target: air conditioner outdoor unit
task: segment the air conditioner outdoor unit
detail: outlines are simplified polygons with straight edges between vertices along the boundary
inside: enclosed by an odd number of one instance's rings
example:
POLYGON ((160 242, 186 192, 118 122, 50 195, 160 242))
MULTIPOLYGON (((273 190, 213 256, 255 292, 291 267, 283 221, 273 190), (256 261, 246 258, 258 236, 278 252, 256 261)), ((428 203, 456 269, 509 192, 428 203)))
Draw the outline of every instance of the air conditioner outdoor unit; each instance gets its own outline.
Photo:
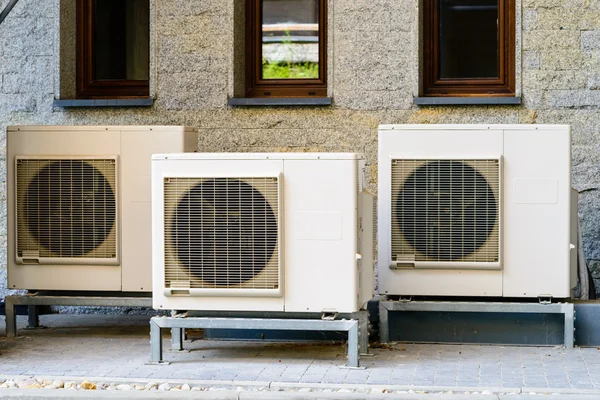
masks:
POLYGON ((356 312, 373 296, 372 235, 373 197, 364 190, 364 158, 356 154, 304 153, 205 153, 175 155, 154 155, 152 164, 153 218, 153 304, 155 309, 255 311, 318 312, 356 312))
POLYGON ((569 126, 535 125, 382 125, 379 129, 379 173, 378 192, 379 293, 388 295, 524 297, 548 297, 567 298, 576 282, 571 278, 574 266, 569 255, 575 249, 570 238, 571 200, 571 142, 569 126))
POLYGON ((177 152, 194 151, 197 147, 197 133, 196 129, 173 126, 153 127, 145 126, 14 126, 7 129, 8 287, 12 289, 88 291, 151 292, 151 154, 159 152, 177 152))

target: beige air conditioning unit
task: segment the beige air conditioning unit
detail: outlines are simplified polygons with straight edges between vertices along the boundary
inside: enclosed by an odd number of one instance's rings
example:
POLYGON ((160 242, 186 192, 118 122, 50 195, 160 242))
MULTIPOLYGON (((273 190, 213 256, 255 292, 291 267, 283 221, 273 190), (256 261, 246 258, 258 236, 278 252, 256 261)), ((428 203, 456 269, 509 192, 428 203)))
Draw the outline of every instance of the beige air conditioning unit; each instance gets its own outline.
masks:
POLYGON ((239 153, 208 154, 196 153, 177 155, 154 155, 153 160, 153 304, 156 309, 312 312, 356 312, 372 297, 373 286, 372 241, 373 198, 364 189, 364 158, 356 154, 322 153, 239 153))
POLYGON ((571 202, 571 139, 569 126, 545 125, 384 125, 379 128, 379 187, 378 194, 379 292, 386 295, 423 296, 553 297, 567 298, 576 282, 571 276, 575 266, 571 261, 571 253, 576 251, 570 236, 572 208, 578 206, 571 202))
POLYGON ((108 126, 14 126, 7 129, 8 257, 8 286, 12 289, 46 290, 151 292, 151 193, 150 186, 151 154, 159 152, 177 152, 194 151, 197 146, 197 133, 194 129, 180 127, 108 126))

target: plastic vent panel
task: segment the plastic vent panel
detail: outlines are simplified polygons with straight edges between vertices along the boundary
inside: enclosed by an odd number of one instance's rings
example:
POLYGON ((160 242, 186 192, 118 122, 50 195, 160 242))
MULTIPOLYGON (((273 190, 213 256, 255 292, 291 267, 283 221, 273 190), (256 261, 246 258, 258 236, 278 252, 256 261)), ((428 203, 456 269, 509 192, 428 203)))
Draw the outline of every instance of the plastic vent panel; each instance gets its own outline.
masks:
POLYGON ((165 229, 165 287, 176 288, 209 289, 278 289, 280 280, 279 253, 279 183, 277 177, 235 178, 172 178, 164 179, 165 229))
POLYGON ((17 257, 24 259, 28 258, 41 259, 45 258, 60 259, 117 259, 117 222, 116 159, 39 159, 17 158, 16 164, 17 226, 17 257))
POLYGON ((469 263, 495 263, 499 262, 500 186, 500 163, 499 159, 474 160, 392 160, 392 254, 392 261, 403 263, 419 262, 448 263, 454 262, 469 263))

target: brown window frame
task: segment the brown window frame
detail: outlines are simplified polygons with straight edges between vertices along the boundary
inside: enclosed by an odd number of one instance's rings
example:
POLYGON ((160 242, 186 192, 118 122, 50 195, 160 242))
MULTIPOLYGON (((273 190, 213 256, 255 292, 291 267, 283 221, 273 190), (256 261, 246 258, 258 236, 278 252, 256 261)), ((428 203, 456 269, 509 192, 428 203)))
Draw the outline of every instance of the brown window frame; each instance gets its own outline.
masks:
POLYGON ((484 97, 505 96, 515 96, 515 51, 516 9, 514 0, 498 0, 499 12, 498 24, 499 34, 498 79, 465 78, 445 79, 440 79, 439 38, 439 0, 424 0, 423 60, 423 75, 422 96, 480 96, 484 97))
POLYGON ((149 80, 94 80, 93 59, 94 50, 93 35, 93 0, 77 0, 76 7, 76 65, 76 97, 80 99, 100 99, 145 98, 149 98, 149 80))
POLYGON ((318 0, 319 6, 319 79, 292 79, 268 80, 262 79, 262 0, 246 0, 246 86, 245 97, 279 98, 302 97, 302 98, 327 97, 327 0, 318 0))

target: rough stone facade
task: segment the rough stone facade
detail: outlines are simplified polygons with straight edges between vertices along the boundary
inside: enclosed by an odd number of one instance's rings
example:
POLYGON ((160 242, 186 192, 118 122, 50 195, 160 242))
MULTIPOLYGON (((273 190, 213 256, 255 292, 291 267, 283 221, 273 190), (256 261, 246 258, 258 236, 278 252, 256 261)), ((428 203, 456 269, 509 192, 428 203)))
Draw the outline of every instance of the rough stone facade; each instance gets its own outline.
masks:
MULTIPOLYGON (((600 289, 600 93, 600 0, 517 0, 517 89, 524 102, 519 106, 417 106, 412 103, 419 87, 419 0, 329 0, 329 93, 335 103, 328 107, 258 107, 234 108, 227 106, 227 98, 239 92, 242 39, 239 32, 241 0, 152 0, 151 90, 156 102, 151 108, 113 108, 81 109, 53 108, 53 98, 66 98, 73 89, 72 60, 73 36, 64 32, 72 21, 74 0, 21 0, 0 28, 0 193, 0 286, 6 284, 5 128, 11 124, 166 124, 189 125, 199 128, 198 149, 204 151, 351 151, 366 153, 369 164, 371 189, 376 191, 377 127, 380 123, 517 123, 571 124, 573 129, 573 184, 581 192, 580 211, 584 232, 585 254, 590 261, 600 289)), ((0 0, 0 8, 9 1, 0 0)))

